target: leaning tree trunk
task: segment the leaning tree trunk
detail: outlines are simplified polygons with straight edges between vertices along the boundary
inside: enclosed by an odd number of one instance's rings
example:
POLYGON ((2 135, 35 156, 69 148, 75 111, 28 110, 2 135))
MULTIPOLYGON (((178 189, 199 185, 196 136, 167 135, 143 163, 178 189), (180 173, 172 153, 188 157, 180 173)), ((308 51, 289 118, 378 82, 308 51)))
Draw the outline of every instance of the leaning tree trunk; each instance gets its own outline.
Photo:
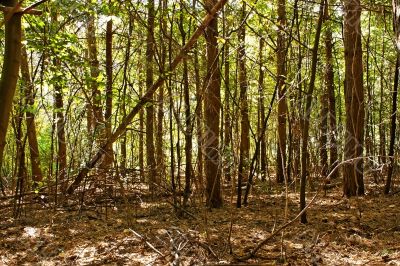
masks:
POLYGON ((349 197, 364 194, 363 169, 363 159, 361 158, 363 151, 364 123, 364 100, 363 77, 362 51, 360 18, 361 14, 360 0, 344 0, 345 13, 344 20, 344 38, 345 60, 345 89, 346 123, 346 127, 344 153, 345 160, 349 160, 349 162, 343 166, 343 176, 344 180, 343 187, 344 194, 349 197))
MULTIPOLYGON (((10 112, 11 112, 13 100, 16 88, 21 60, 21 38, 22 34, 21 27, 21 13, 15 13, 5 22, 4 55, 2 73, 0 84, 0 156, 0 169, 1 171, 3 155, 6 142, 6 135, 9 122, 10 112)), ((1 3, 6 6, 13 7, 19 2, 16 0, 6 0, 1 3)))

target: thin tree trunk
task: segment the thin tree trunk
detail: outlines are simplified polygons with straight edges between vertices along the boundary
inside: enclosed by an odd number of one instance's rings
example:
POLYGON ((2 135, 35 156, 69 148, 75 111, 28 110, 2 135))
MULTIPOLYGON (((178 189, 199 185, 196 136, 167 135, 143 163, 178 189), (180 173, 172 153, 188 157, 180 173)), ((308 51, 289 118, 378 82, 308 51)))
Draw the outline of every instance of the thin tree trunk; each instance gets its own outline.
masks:
MULTIPOLYGON (((386 124, 384 121, 384 108, 385 108, 384 104, 386 101, 384 94, 385 89, 384 86, 384 60, 382 60, 380 67, 380 95, 379 116, 379 158, 379 162, 383 164, 386 164, 386 124)), ((385 58, 385 41, 382 37, 382 58, 385 58)))
MULTIPOLYGON (((106 75, 107 79, 106 88, 106 95, 105 103, 106 101, 105 112, 105 133, 107 140, 111 136, 112 132, 112 125, 111 121, 112 117, 113 99, 113 39, 113 22, 111 18, 107 23, 106 28, 106 75)), ((102 168, 108 170, 112 166, 113 162, 113 151, 112 144, 110 144, 106 147, 105 156, 103 161, 102 168)))
MULTIPOLYGON (((164 109, 164 85, 160 87, 158 95, 158 108, 157 119, 156 142, 156 158, 157 170, 160 177, 163 177, 165 172, 164 155, 163 135, 164 109)), ((160 24, 159 36, 160 42, 160 73, 163 73, 165 71, 166 57, 166 49, 164 35, 167 31, 166 18, 167 14, 168 2, 167 0, 160 0, 159 5, 162 9, 159 22, 160 24)))
POLYGON ((399 8, 400 4, 399 0, 392 0, 393 16, 393 29, 395 34, 396 40, 397 56, 395 72, 394 83, 394 88, 392 98, 392 103, 391 124, 390 141, 389 152, 390 160, 384 193, 387 194, 389 193, 391 188, 392 178, 394 166, 394 149, 396 129, 397 107, 397 99, 399 78, 400 64, 400 15, 399 8))
MULTIPOLYGON (((260 62, 259 75, 259 80, 258 82, 259 90, 260 122, 260 129, 261 131, 263 127, 262 124, 265 119, 265 107, 264 100, 265 102, 264 87, 264 63, 263 56, 264 44, 265 40, 262 38, 260 38, 259 45, 259 58, 260 62)), ((261 179, 262 181, 266 181, 267 168, 266 140, 265 133, 264 135, 262 131, 261 134, 260 161, 260 167, 261 179)))
MULTIPOLYGON (((154 110, 153 95, 147 97, 147 101, 150 102, 146 108, 146 148, 147 176, 147 180, 149 183, 149 187, 150 191, 154 192, 156 181, 157 183, 157 174, 155 158, 154 135, 154 110)), ((154 23, 155 15, 154 4, 154 0, 149 0, 147 4, 148 6, 147 34, 146 47, 146 87, 148 91, 153 83, 153 70, 154 48, 155 44, 154 39, 154 23)))
POLYGON ((319 163, 320 169, 320 175, 324 180, 327 176, 329 172, 328 161, 328 153, 327 148, 328 144, 327 140, 328 130, 328 122, 329 110, 328 106, 329 100, 327 88, 324 88, 324 91, 323 91, 321 96, 320 97, 320 132, 320 139, 319 143, 320 147, 320 159, 319 163))
MULTIPOLYGON (((239 47, 238 51, 239 69, 240 102, 241 122, 240 152, 239 158, 238 175, 238 181, 237 208, 241 208, 242 183, 247 175, 248 170, 249 150, 250 146, 249 129, 250 126, 249 121, 249 112, 247 96, 247 89, 248 87, 246 73, 246 69, 245 34, 245 27, 246 26, 242 25, 239 30, 238 35, 239 47)), ((243 2, 241 13, 241 22, 246 18, 246 4, 247 3, 243 2)))
MULTIPOLYGON (((95 18, 92 14, 88 19, 87 30, 87 34, 88 56, 90 64, 90 80, 89 84, 91 92, 91 118, 93 119, 90 123, 91 127, 92 126, 90 134, 93 136, 93 141, 96 141, 100 143, 104 141, 105 133, 102 127, 104 120, 102 112, 101 93, 99 87, 98 79, 100 72, 100 66, 97 56, 97 42, 96 31, 95 18)), ((107 146, 106 150, 109 148, 107 146)))
POLYGON ((286 66, 286 45, 287 45, 284 31, 286 26, 286 0, 278 0, 278 20, 277 22, 279 27, 277 41, 277 52, 276 50, 277 58, 277 72, 278 94, 278 134, 277 157, 277 162, 276 179, 278 183, 282 183, 284 181, 286 174, 285 175, 286 167, 286 140, 287 136, 286 129, 287 114, 288 110, 286 98, 286 77, 287 73, 286 66))
MULTIPOLYGON (((225 94, 224 119, 224 138, 225 160, 225 167, 224 172, 225 176, 225 180, 231 181, 231 177, 232 173, 231 168, 231 162, 233 159, 231 143, 232 133, 231 112, 230 108, 231 103, 230 71, 230 66, 229 53, 230 49, 229 42, 226 42, 223 47, 223 53, 224 75, 225 94)), ((228 11, 225 7, 223 10, 223 34, 225 40, 227 38, 226 19, 228 11)))
MULTIPOLYGON (((190 104, 189 79, 188 72, 188 65, 186 59, 183 63, 183 85, 184 93, 185 115, 185 184, 183 202, 183 206, 186 207, 189 198, 191 193, 191 181, 192 177, 191 173, 192 163, 192 126, 190 104)), ((184 45, 186 40, 186 33, 184 28, 183 5, 181 2, 181 10, 179 27, 182 39, 182 45, 184 45)))
MULTIPOLYGON (((172 75, 169 75, 168 79, 167 86, 169 101, 169 125, 170 131, 169 129, 170 145, 170 167, 171 183, 171 187, 173 196, 174 206, 177 206, 176 187, 175 164, 174 142, 173 125, 173 114, 174 108, 173 106, 174 104, 172 92, 172 75)), ((168 62, 170 66, 172 63, 172 38, 169 38, 168 47, 168 62)), ((173 16, 170 20, 170 36, 173 36, 174 25, 174 21, 173 16)), ((174 6, 174 12, 175 10, 175 4, 174 6)))
POLYGON ((388 173, 386 181, 384 193, 387 194, 390 192, 392 180, 392 176, 394 167, 394 148, 396 137, 396 129, 397 107, 397 100, 398 90, 400 59, 400 55, 399 51, 397 51, 397 55, 395 73, 394 82, 394 86, 392 98, 391 126, 390 137, 389 154, 388 152, 390 162, 388 168, 388 173))
MULTIPOLYGON (((307 166, 308 146, 309 130, 311 114, 312 97, 315 86, 315 82, 317 69, 319 43, 323 20, 324 4, 326 0, 321 0, 318 22, 315 37, 312 53, 311 72, 310 81, 308 90, 306 94, 306 103, 303 118, 302 144, 301 149, 301 169, 300 192, 300 210, 303 210, 306 206, 306 188, 307 166)), ((301 223, 307 223, 306 212, 301 215, 301 223)))
MULTIPOLYGON (((334 171, 331 175, 331 179, 336 179, 339 173, 337 169, 338 160, 337 141, 337 135, 336 112, 336 104, 334 82, 333 60, 332 53, 333 48, 332 39, 332 32, 328 26, 325 32, 325 54, 326 58, 325 77, 325 84, 328 97, 329 136, 329 172, 334 171)), ((329 6, 328 1, 325 7, 325 21, 329 20, 330 17, 329 12, 329 6)))
POLYGON ((35 116, 34 112, 32 110, 34 107, 34 87, 29 70, 28 57, 25 45, 23 48, 22 46, 21 67, 21 74, 24 85, 25 106, 27 107, 25 114, 25 116, 27 127, 27 135, 29 144, 30 158, 31 163, 32 179, 34 182, 38 182, 42 180, 43 176, 40 165, 40 156, 37 138, 35 116))
MULTIPOLYGON (((124 62, 123 79, 122 97, 121 108, 121 112, 124 118, 126 115, 126 101, 127 87, 129 82, 128 77, 128 68, 130 60, 130 56, 132 43, 131 38, 133 31, 133 19, 132 15, 129 16, 128 35, 128 39, 126 47, 124 62)), ((125 131, 122 136, 122 140, 120 145, 121 149, 121 172, 123 177, 126 177, 127 159, 127 151, 126 147, 127 143, 127 137, 125 131)), ((140 139, 143 135, 142 130, 144 129, 139 127, 139 160, 140 176, 140 180, 143 181, 144 179, 142 172, 143 170, 143 164, 140 165, 140 161, 143 163, 143 139, 140 139), (142 151, 140 148, 142 146, 142 151)), ((138 118, 141 122, 143 119, 138 118)), ((141 90, 141 86, 139 86, 139 90, 141 90)), ((140 94, 141 96, 141 91, 140 94)))
MULTIPOLYGON (((63 94, 61 82, 59 82, 60 77, 54 77, 57 79, 54 85, 54 109, 56 121, 57 143, 57 168, 56 179, 58 184, 62 183, 61 184, 61 189, 62 193, 65 193, 67 185, 67 150, 65 134, 65 122, 64 115, 63 94)), ((56 69, 61 69, 61 60, 55 56, 53 59, 53 64, 56 69)), ((53 23, 58 24, 57 17, 56 13, 52 15, 52 19, 53 23)))

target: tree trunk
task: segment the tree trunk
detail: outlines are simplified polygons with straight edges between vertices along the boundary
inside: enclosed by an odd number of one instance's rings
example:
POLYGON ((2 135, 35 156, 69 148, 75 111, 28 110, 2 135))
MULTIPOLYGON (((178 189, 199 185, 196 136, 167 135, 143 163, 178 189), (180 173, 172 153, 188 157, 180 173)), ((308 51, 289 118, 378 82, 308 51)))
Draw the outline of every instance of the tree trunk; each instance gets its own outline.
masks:
MULTIPOLYGON (((113 96, 113 51, 112 53, 113 45, 113 22, 111 18, 107 23, 106 28, 106 75, 107 79, 106 88, 106 96, 105 103, 106 101, 105 114, 105 135, 107 139, 111 136, 112 132, 112 124, 111 122, 112 118, 113 96)), ((113 152, 112 143, 106 146, 105 156, 101 167, 107 170, 112 166, 113 162, 113 152)))
POLYGON ((199 191, 203 191, 204 188, 203 183, 203 169, 204 165, 203 160, 203 132, 202 128, 203 124, 203 94, 201 85, 200 74, 200 69, 198 55, 198 49, 197 44, 194 48, 194 67, 195 77, 196 95, 196 99, 197 105, 195 113, 196 113, 197 142, 198 148, 197 147, 198 176, 197 178, 199 191))
MULTIPOLYGON (((241 125, 240 150, 239 158, 238 175, 238 185, 237 204, 237 208, 241 207, 242 182, 243 182, 245 177, 247 177, 248 171, 249 149, 250 147, 249 128, 250 127, 249 120, 249 112, 247 96, 247 89, 248 87, 246 73, 246 65, 245 40, 245 27, 246 26, 242 25, 239 30, 238 35, 239 47, 238 51, 239 69, 239 76, 240 98, 241 125)), ((245 8, 247 3, 243 2, 241 13, 241 22, 246 18, 246 12, 245 8)))
MULTIPOLYGON (((147 175, 147 180, 149 183, 149 187, 150 191, 154 192, 156 181, 157 183, 157 175, 155 158, 154 135, 154 110, 153 95, 147 97, 149 103, 146 109, 146 149, 147 175)), ((149 0, 148 3, 147 38, 146 43, 146 88, 148 89, 152 86, 153 82, 153 70, 154 48, 154 23, 155 15, 154 4, 154 0, 149 0)))
POLYGON ((286 66, 286 39, 284 30, 286 26, 286 0, 278 0, 278 19, 277 23, 279 28, 278 32, 277 43, 277 52, 276 50, 277 58, 277 72, 278 94, 278 132, 277 159, 277 163, 276 178, 278 183, 282 183, 284 181, 286 174, 286 137, 287 139, 286 126, 287 114, 288 110, 286 98, 286 77, 287 73, 286 66))
POLYGON ((21 65, 21 74, 24 85, 24 91, 26 111, 25 113, 27 128, 27 134, 29 145, 31 163, 32 179, 35 183, 41 181, 43 177, 40 165, 40 156, 37 138, 36 128, 35 115, 33 111, 34 105, 34 87, 29 70, 28 57, 25 45, 23 48, 22 46, 21 65))
MULTIPOLYGON (((2 74, 0 82, 0 127, 0 172, 2 167, 3 155, 6 142, 6 137, 13 100, 16 88, 21 60, 21 40, 22 36, 21 23, 21 14, 13 14, 9 20, 5 21, 5 42, 2 74)), ((19 2, 16 0, 6 0, 2 1, 4 6, 14 7, 19 2)))
POLYGON ((345 14, 344 19, 344 38, 345 60, 345 88, 346 122, 346 127, 344 153, 345 160, 352 160, 343 166, 343 176, 344 180, 343 187, 344 194, 349 197, 364 194, 363 169, 363 159, 359 158, 363 153, 364 114, 364 100, 363 77, 362 51, 360 18, 361 14, 360 0, 345 0, 344 3, 345 14))
MULTIPOLYGON (((263 56, 264 44, 265 40, 262 38, 260 38, 259 45, 259 58, 260 62, 259 75, 259 79, 258 83, 259 89, 259 101, 260 123, 259 127, 261 131, 263 127, 262 123, 265 119, 265 107, 264 100, 265 102, 264 87, 264 68, 263 64, 264 64, 263 56)), ((267 148, 266 143, 266 135, 261 132, 260 161, 260 167, 261 179, 262 181, 266 181, 267 167, 267 156, 266 152, 267 148)))
MULTIPOLYGON (((126 114, 126 103, 127 89, 129 81, 128 68, 131 56, 129 55, 131 54, 132 38, 131 38, 133 30, 133 17, 131 14, 129 17, 128 34, 129 38, 128 38, 125 52, 123 76, 122 98, 121 107, 121 113, 125 118, 126 114)), ((120 144, 121 150, 121 172, 123 177, 126 177, 127 159, 127 151, 126 147, 127 143, 127 139, 126 132, 123 132, 122 139, 120 144)), ((143 128, 139 127, 139 152, 138 157, 139 155, 139 161, 143 162, 143 139, 141 139, 142 133, 143 128)), ((144 179, 142 174, 143 168, 143 164, 139 163, 140 179, 142 182, 144 179)), ((138 56, 140 59, 140 49, 138 52, 138 56)), ((139 91, 143 87, 139 86, 139 91)), ((141 122, 143 119, 138 118, 141 122)), ((138 94, 141 95, 141 91, 138 94)))
MULTIPOLYGON (((204 83, 206 87, 205 94, 205 120, 206 136, 204 136, 205 170, 207 184, 206 185, 206 203, 209 208, 218 208, 222 206, 223 202, 220 184, 221 174, 220 163, 219 140, 219 123, 221 103, 220 90, 221 77, 219 68, 218 57, 218 45, 217 41, 218 33, 218 20, 216 16, 210 21, 209 25, 206 29, 205 34, 207 53, 207 74, 204 83)), ((217 0, 206 0, 206 7, 210 10, 217 2, 217 0)))
MULTIPOLYGON (((384 70, 384 60, 381 61, 380 70, 380 95, 379 116, 379 155, 378 159, 380 164, 386 164, 386 124, 384 121, 384 111, 385 107, 384 103, 388 100, 385 99, 384 92, 385 91, 384 84, 385 75, 384 70)), ((385 41, 382 37, 382 50, 381 54, 382 58, 385 58, 385 41)))
POLYGON ((392 180, 392 176, 394 167, 394 147, 396 138, 395 135, 396 134, 397 102, 398 89, 400 65, 400 13, 398 8, 400 4, 399 0, 392 1, 393 15, 393 23, 394 31, 396 38, 396 45, 397 55, 395 73, 394 82, 394 86, 392 98, 391 128, 390 137, 389 155, 390 165, 389 163, 388 172, 384 193, 387 194, 390 192, 392 180))
MULTIPOLYGON (((325 75, 325 82, 326 90, 328 97, 329 138, 329 172, 334 171, 331 175, 331 179, 336 179, 339 173, 337 169, 335 169, 338 163, 337 138, 336 112, 336 106, 335 93, 334 82, 333 59, 332 52, 333 48, 332 39, 332 33, 329 27, 327 27, 325 33, 325 54, 326 58, 325 75)), ((328 1, 325 7, 325 21, 328 21, 330 19, 329 10, 329 6, 328 1)))
MULTIPOLYGON (((61 184, 61 192, 65 193, 67 185, 67 150, 65 134, 65 125, 63 99, 62 83, 60 82, 61 76, 55 76, 54 91, 54 109, 56 125, 55 124, 57 135, 57 174, 56 172, 57 177, 56 179, 58 184, 62 183, 61 184)), ((53 59, 53 64, 56 69, 61 69, 61 61, 56 55, 53 59)), ((57 18, 57 14, 55 12, 52 16, 52 23, 58 24, 57 18)))
MULTIPOLYGON (((225 167, 224 172, 225 176, 225 180, 230 181, 232 173, 231 168, 231 162, 233 158, 231 143, 232 134, 231 111, 231 104, 230 69, 229 53, 230 49, 229 42, 226 42, 223 47, 223 53, 224 73, 225 96, 224 117, 224 147, 225 151, 224 153, 225 157, 225 161, 224 165, 225 167)), ((223 10, 223 31, 224 39, 227 39, 226 33, 227 35, 226 17, 228 16, 226 7, 223 10)))
MULTIPOLYGON (((306 188, 307 166, 308 147, 309 129, 310 124, 311 114, 312 97, 315 86, 316 73, 317 71, 318 53, 321 29, 322 29, 324 6, 325 0, 321 0, 320 8, 319 13, 319 17, 315 37, 312 53, 311 72, 310 81, 308 90, 306 94, 306 103, 303 118, 302 144, 301 149, 301 169, 300 192, 300 211, 306 207, 306 188)), ((301 215, 301 223, 307 223, 306 212, 301 215)))
MULTIPOLYGON (((185 115, 185 184, 183 202, 183 206, 186 207, 189 198, 191 193, 191 183, 192 177, 191 173, 192 163, 192 126, 190 104, 189 82, 188 69, 188 65, 186 59, 183 63, 183 85, 184 93, 185 115)), ((184 7, 181 3, 181 7, 180 20, 179 27, 182 39, 182 45, 184 45, 186 40, 186 33, 184 27, 184 19, 183 15, 184 7)))
MULTIPOLYGON (((156 142, 156 157, 157 171, 160 177, 163 177, 165 173, 164 154, 164 147, 163 143, 164 139, 163 137, 164 107, 164 85, 160 87, 158 95, 158 108, 157 119, 156 142)), ((159 5, 162 9, 159 22, 160 24, 159 36, 160 44, 160 73, 165 72, 165 68, 166 60, 167 53, 165 43, 164 32, 167 32, 166 18, 167 16, 168 0, 160 0, 159 5)))
POLYGON ((95 18, 92 14, 88 19, 87 30, 87 36, 88 54, 90 66, 90 80, 89 84, 91 92, 90 105, 90 109, 92 121, 90 123, 91 126, 90 133, 93 137, 93 141, 98 141, 96 142, 101 143, 104 141, 105 133, 102 127, 104 120, 102 112, 101 93, 99 89, 98 76, 99 78, 100 70, 99 62, 97 56, 97 42, 96 31, 95 18))
POLYGON ((319 143, 320 147, 320 159, 319 163, 320 169, 320 173, 321 177, 325 179, 327 177, 329 169, 328 164, 328 155, 327 148, 328 144, 327 140, 328 130, 328 119, 329 113, 328 102, 328 93, 327 88, 324 88, 324 92, 323 90, 321 97, 320 95, 320 121, 320 139, 319 143))
POLYGON ((397 55, 395 73, 394 82, 394 86, 392 98, 391 124, 390 139, 389 152, 388 154, 390 162, 388 168, 388 173, 386 181, 384 193, 389 194, 391 187, 393 170, 394 168, 394 148, 396 137, 396 128, 397 100, 398 90, 400 59, 400 55, 399 51, 397 51, 397 55))

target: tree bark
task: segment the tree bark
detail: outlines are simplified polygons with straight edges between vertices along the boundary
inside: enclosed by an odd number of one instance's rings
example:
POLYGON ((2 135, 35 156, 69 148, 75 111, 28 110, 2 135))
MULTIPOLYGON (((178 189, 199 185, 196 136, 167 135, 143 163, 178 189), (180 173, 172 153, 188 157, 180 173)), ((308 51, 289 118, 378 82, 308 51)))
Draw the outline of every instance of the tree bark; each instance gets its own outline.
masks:
MULTIPOLYGON (((105 111, 105 136, 108 140, 112 133, 112 121, 111 123, 112 118, 113 98, 113 50, 112 52, 113 46, 113 22, 111 18, 107 23, 106 28, 106 79, 107 77, 106 86, 106 95, 105 104, 106 102, 105 111)), ((102 168, 108 170, 112 166, 113 162, 113 151, 112 144, 110 144, 106 147, 105 156, 102 164, 102 168)))
MULTIPOLYGON (((165 173, 164 152, 163 124, 164 120, 164 85, 160 87, 158 95, 158 108, 157 119, 156 142, 156 157, 157 171, 160 177, 163 177, 165 173)), ((160 48, 160 73, 163 73, 165 70, 166 58, 167 54, 165 42, 164 34, 167 30, 166 19, 167 15, 168 1, 166 0, 160 0, 158 5, 162 7, 162 13, 159 20, 160 26, 159 32, 160 48)))
MULTIPOLYGON (((336 179, 339 173, 337 169, 338 160, 337 141, 337 135, 336 112, 336 106, 335 91, 334 82, 333 59, 332 52, 333 48, 332 39, 332 33, 329 26, 327 27, 325 33, 325 54, 326 58, 325 75, 325 81, 326 91, 328 95, 328 100, 329 136, 329 172, 334 171, 331 175, 331 179, 336 179)), ((329 6, 328 1, 325 7, 325 21, 328 21, 330 19, 329 10, 329 6)))
MULTIPOLYGON (((1 170, 3 158, 3 154, 6 143, 6 137, 13 100, 16 88, 21 60, 21 40, 22 36, 21 23, 21 13, 17 13, 10 16, 12 17, 5 22, 5 41, 3 65, 0 83, 0 160, 0 170, 1 170)), ((16 0, 3 0, 3 5, 10 7, 14 7, 19 2, 16 0)))
MULTIPOLYGON (((218 33, 218 20, 215 16, 210 22, 205 32, 207 55, 207 73, 204 81, 205 91, 205 111, 204 109, 205 126, 206 130, 204 138, 205 167, 206 183, 206 203, 209 208, 218 208, 222 206, 223 202, 220 184, 221 180, 219 141, 219 124, 221 103, 220 90, 221 77, 219 68, 218 51, 218 45, 217 41, 218 33)), ((206 8, 210 10, 215 5, 219 2, 215 0, 206 0, 206 8)))
POLYGON ((361 157, 363 152, 364 116, 364 100, 363 77, 362 51, 360 18, 361 14, 360 0, 345 0, 344 3, 345 14, 344 19, 344 38, 345 60, 345 89, 346 121, 346 127, 344 153, 344 160, 354 160, 350 163, 343 166, 343 179, 344 177, 343 190, 344 194, 349 197, 364 194, 363 169, 363 161, 361 157))
MULTIPOLYGON (((241 125, 240 149, 239 160, 238 173, 237 208, 241 208, 242 183, 247 176, 250 144, 249 131, 250 124, 249 123, 249 112, 247 96, 247 89, 248 87, 246 73, 246 66, 245 39, 245 27, 246 26, 242 25, 239 30, 238 35, 239 47, 238 51, 239 75, 240 99, 241 125)), ((246 4, 247 3, 243 2, 241 13, 241 21, 246 20, 246 4)))
POLYGON ((286 174, 286 141, 287 137, 286 128, 287 115, 288 109, 286 97, 286 77, 287 73, 286 66, 286 39, 284 30, 286 26, 286 0, 278 0, 278 20, 277 22, 279 27, 277 41, 277 52, 276 50, 277 58, 277 72, 278 94, 278 134, 277 157, 277 162, 276 179, 278 183, 282 183, 284 181, 286 174))
MULTIPOLYGON (((57 160, 58 170, 56 174, 57 176, 57 183, 60 184, 61 182, 61 192, 65 193, 67 186, 67 150, 65 134, 65 125, 63 99, 62 83, 60 82, 61 76, 56 76, 54 85, 54 110, 56 121, 57 143, 58 147, 57 154, 57 160)), ((61 61, 56 55, 53 59, 53 64, 56 69, 61 69, 61 61)), ((57 24, 57 13, 52 14, 52 19, 53 23, 57 24)))
MULTIPOLYGON (((187 61, 183 61, 183 85, 184 93, 185 115, 185 182, 183 202, 183 206, 186 207, 189 198, 191 193, 191 188, 192 174, 191 170, 192 166, 192 127, 190 103, 189 81, 188 70, 188 66, 187 61)), ((184 21, 183 12, 184 8, 182 3, 181 8, 180 21, 179 26, 182 39, 182 45, 184 45, 186 40, 186 33, 184 27, 184 21)))
MULTIPOLYGON (((310 124, 311 114, 312 97, 315 86, 315 82, 317 69, 318 56, 318 52, 320 37, 322 27, 323 19, 324 6, 325 0, 321 0, 318 22, 315 37, 312 53, 311 72, 309 87, 306 93, 306 103, 303 118, 302 144, 301 149, 301 169, 300 192, 300 210, 303 210, 306 206, 306 188, 307 166, 308 148, 309 128, 310 124)), ((306 212, 301 215, 301 223, 307 223, 306 212)))
POLYGON ((91 15, 88 20, 87 29, 87 36, 88 54, 90 66, 90 80, 89 85, 91 92, 91 96, 90 109, 92 121, 90 121, 91 128, 90 129, 90 133, 93 137, 93 141, 96 141, 100 143, 104 141, 105 134, 103 126, 104 122, 103 114, 102 112, 101 93, 99 89, 98 79, 100 72, 100 66, 97 55, 97 42, 95 21, 95 17, 91 15))
MULTIPOLYGON (((147 97, 149 103, 146 108, 146 152, 147 174, 147 180, 149 183, 149 187, 150 191, 154 192, 155 186, 157 182, 157 174, 155 158, 154 135, 154 110, 153 95, 147 97)), ((153 83, 153 71, 154 49, 155 42, 154 41, 154 23, 155 15, 154 4, 154 0, 149 0, 147 5, 148 5, 147 35, 146 46, 146 87, 148 91, 153 83)))
MULTIPOLYGON (((224 173, 226 181, 231 181, 232 170, 231 169, 231 165, 233 158, 231 143, 232 139, 231 106, 231 97, 230 74, 230 66, 229 53, 230 49, 229 42, 226 42, 223 47, 223 54, 224 74, 225 96, 224 117, 223 115, 224 123, 224 147, 225 151, 224 153, 225 157, 225 161, 224 166, 225 166, 224 173)), ((227 34, 226 17, 228 16, 228 12, 226 8, 224 8, 223 13, 223 33, 224 39, 227 39, 227 34)))
POLYGON ((393 95, 392 96, 392 105, 391 120, 390 141, 389 150, 388 154, 390 163, 389 162, 388 171, 384 192, 385 194, 389 194, 391 187, 394 164, 395 160, 394 159, 394 148, 396 137, 396 128, 397 100, 398 90, 400 59, 400 55, 399 51, 397 51, 397 55, 395 71, 393 95))

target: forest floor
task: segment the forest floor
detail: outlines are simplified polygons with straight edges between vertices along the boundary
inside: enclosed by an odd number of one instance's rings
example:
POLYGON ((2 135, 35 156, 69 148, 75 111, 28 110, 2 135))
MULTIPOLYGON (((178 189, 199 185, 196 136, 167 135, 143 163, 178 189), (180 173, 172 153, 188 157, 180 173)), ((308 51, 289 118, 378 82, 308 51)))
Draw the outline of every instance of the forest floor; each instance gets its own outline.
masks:
MULTIPOLYGON (((314 204, 307 212, 308 224, 304 225, 297 221, 269 241, 259 250, 254 258, 241 262, 235 260, 235 256, 244 255, 283 224, 298 215, 298 192, 290 191, 287 198, 284 190, 275 188, 269 191, 264 183, 253 189, 248 206, 237 209, 234 203, 236 199, 231 199, 228 187, 225 192, 225 204, 223 208, 206 211, 195 197, 184 218, 177 217, 171 204, 172 198, 159 196, 155 202, 146 196, 136 195, 136 199, 127 206, 120 203, 114 206, 91 208, 88 203, 86 210, 78 212, 74 207, 66 208, 52 209, 44 203, 24 208, 21 218, 17 219, 10 218, 10 210, 0 207, 2 218, 0 222, 0 265, 206 265, 225 264, 236 265, 240 264, 263 265, 400 265, 400 192, 389 196, 382 195, 379 187, 368 187, 367 196, 348 200, 342 197, 340 187, 329 190, 327 194, 321 193, 314 204), (285 220, 285 206, 287 206, 287 217, 285 220)), ((308 192, 308 202, 316 192, 308 192)))

